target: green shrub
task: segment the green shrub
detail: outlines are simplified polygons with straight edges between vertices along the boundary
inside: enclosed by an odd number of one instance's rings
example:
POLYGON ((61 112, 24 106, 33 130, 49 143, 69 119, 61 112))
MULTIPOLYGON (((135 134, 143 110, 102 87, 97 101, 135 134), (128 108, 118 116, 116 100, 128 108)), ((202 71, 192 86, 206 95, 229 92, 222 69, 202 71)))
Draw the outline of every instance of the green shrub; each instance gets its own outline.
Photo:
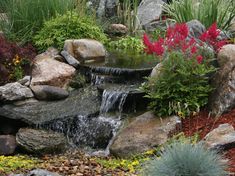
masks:
POLYGON ((124 38, 123 38, 119 40, 110 42, 108 45, 110 48, 111 49, 119 50, 130 51, 134 53, 143 53, 144 49, 144 46, 142 40, 138 38, 129 36, 124 38))
POLYGON ((226 31, 230 25, 232 20, 235 16, 235 1, 233 0, 184 0, 180 1, 176 0, 172 0, 172 3, 169 4, 165 6, 165 11, 175 20, 180 23, 188 22, 189 21, 195 19, 199 20, 202 24, 204 24, 207 28, 216 22, 219 28, 221 29, 225 29, 226 31))
POLYGON ((148 162, 144 171, 143 176, 224 176, 229 174, 225 170, 227 165, 222 163, 222 158, 219 154, 214 151, 209 150, 204 148, 203 144, 199 144, 193 145, 194 144, 175 142, 165 148, 160 157, 161 158, 156 158, 148 162))
POLYGON ((7 20, 2 21, 1 24, 5 34, 9 37, 15 40, 18 40, 26 42, 31 40, 34 33, 38 31, 42 27, 44 20, 50 19, 58 14, 63 14, 70 10, 74 8, 75 0, 3 0, 5 1, 0 0, 0 7, 5 7, 5 11, 7 15, 7 20))
POLYGON ((55 18, 45 22, 43 27, 34 38, 34 42, 36 46, 37 46, 39 50, 44 50, 51 46, 57 47, 58 49, 62 49, 65 40, 68 39, 73 39, 88 38, 95 39, 103 43, 107 42, 107 38, 100 27, 96 25, 96 23, 90 18, 85 16, 81 17, 75 12, 68 12, 68 13, 64 15, 60 15, 55 18))
POLYGON ((146 97, 150 98, 150 103, 149 108, 155 112, 159 116, 166 116, 174 114, 185 117, 196 111, 199 111, 200 107, 206 105, 208 101, 208 94, 214 89, 209 85, 208 80, 209 79, 208 75, 214 71, 215 71, 214 67, 208 65, 204 63, 199 64, 195 58, 187 58, 183 53, 177 52, 171 52, 166 59, 162 62, 162 66, 160 69, 160 74, 156 77, 148 78, 148 82, 144 84, 140 89, 147 93, 146 97))

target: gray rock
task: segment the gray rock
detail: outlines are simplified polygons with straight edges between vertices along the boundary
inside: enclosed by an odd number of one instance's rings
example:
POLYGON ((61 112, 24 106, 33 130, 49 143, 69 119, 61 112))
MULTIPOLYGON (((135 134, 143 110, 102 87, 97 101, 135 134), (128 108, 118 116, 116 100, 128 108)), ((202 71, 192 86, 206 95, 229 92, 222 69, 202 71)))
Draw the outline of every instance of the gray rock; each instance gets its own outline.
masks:
POLYGON ((64 150, 66 145, 66 139, 63 134, 59 133, 42 130, 37 129, 21 128, 16 135, 16 140, 19 147, 20 147, 27 152, 42 155, 40 154, 44 154, 55 153, 60 152, 64 150))
POLYGON ((31 77, 29 76, 23 76, 25 77, 17 81, 19 83, 25 86, 29 86, 30 85, 30 81, 31 77))
POLYGON ((87 60, 99 60, 104 59, 106 55, 106 51, 102 43, 99 42, 95 40, 89 39, 80 39, 76 40, 66 40, 64 46, 64 50, 68 52, 68 53, 79 61, 81 62, 85 62, 87 60))
POLYGON ((221 124, 221 125, 213 130, 207 134, 203 140, 205 146, 211 149, 222 149, 231 148, 235 143, 235 131, 232 125, 228 124, 221 124))
POLYGON ((61 54, 67 62, 68 64, 76 68, 78 67, 79 64, 80 66, 80 62, 77 60, 71 55, 66 51, 63 50, 61 53, 61 54))
POLYGON ((28 98, 32 98, 33 97, 33 93, 32 92, 28 87, 24 86, 17 82, 13 83, 9 83, 3 86, 0 86, 0 101, 12 101, 23 100, 28 98))
POLYGON ((231 45, 226 45, 219 51, 217 60, 219 65, 219 69, 215 75, 213 76, 212 83, 215 88, 214 92, 213 92, 209 98, 209 104, 212 114, 219 116, 220 115, 230 110, 235 107, 235 55, 235 45, 229 44, 231 45))
POLYGON ((199 21, 197 20, 192 20, 186 23, 187 27, 188 25, 189 32, 189 36, 190 38, 194 38, 199 39, 199 38, 206 30, 205 26, 199 21))
POLYGON ((141 25, 143 26, 151 22, 159 19, 162 13, 163 9, 162 7, 164 3, 162 0, 143 0, 140 4, 138 8, 137 15, 141 25))
POLYGON ((127 157, 131 156, 135 154, 141 153, 148 150, 153 148, 166 142, 169 136, 175 132, 181 123, 180 119, 176 116, 169 117, 161 119, 156 117, 155 116, 152 112, 147 112, 137 117, 129 124, 123 129, 120 132, 116 137, 110 149, 111 154, 112 154, 119 157, 127 157))
POLYGON ((16 140, 15 136, 11 135, 0 135, 0 155, 12 155, 15 151, 17 145, 16 144, 16 140))
POLYGON ((37 169, 30 171, 29 174, 25 175, 28 176, 62 176, 56 173, 50 172, 46 170, 40 169, 37 169))
POLYGON ((35 96, 35 98, 39 99, 40 100, 58 100, 67 98, 69 95, 69 93, 65 90, 61 88, 52 86, 44 85, 40 85, 36 86, 32 86, 30 87, 32 90, 35 96))
POLYGON ((150 75, 150 77, 158 77, 158 76, 160 73, 160 71, 162 67, 162 63, 160 63, 156 65, 153 69, 150 75))
POLYGON ((71 92, 69 97, 62 101, 57 101, 43 102, 43 101, 31 103, 31 102, 19 106, 11 104, 0 106, 0 111, 1 117, 16 120, 20 120, 30 125, 40 125, 61 119, 66 120, 76 117, 78 115, 90 116, 99 112, 100 105, 100 101, 98 97, 98 90, 89 88, 80 89, 75 91, 71 92))
POLYGON ((55 53, 56 55, 59 53, 55 52, 54 54, 50 52, 46 52, 39 55, 35 58, 33 63, 32 66, 32 73, 31 86, 36 85, 49 85, 63 88, 67 87, 70 82, 70 81, 75 74, 76 70, 71 66, 67 64, 58 61, 54 59, 53 60, 55 53))

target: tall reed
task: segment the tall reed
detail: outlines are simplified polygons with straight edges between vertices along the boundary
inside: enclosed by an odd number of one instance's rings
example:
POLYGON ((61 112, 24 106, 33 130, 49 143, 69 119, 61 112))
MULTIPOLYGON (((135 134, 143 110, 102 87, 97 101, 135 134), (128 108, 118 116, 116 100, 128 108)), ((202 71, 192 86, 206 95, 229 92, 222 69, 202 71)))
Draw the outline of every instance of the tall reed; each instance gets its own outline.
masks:
POLYGON ((75 0, 3 0, 5 1, 0 0, 0 6, 5 8, 5 12, 7 16, 7 20, 2 21, 0 25, 1 25, 3 30, 5 34, 14 39, 26 42, 31 40, 33 35, 39 30, 40 30, 42 26, 44 21, 56 16, 56 14, 63 14, 69 10, 74 8, 75 0))

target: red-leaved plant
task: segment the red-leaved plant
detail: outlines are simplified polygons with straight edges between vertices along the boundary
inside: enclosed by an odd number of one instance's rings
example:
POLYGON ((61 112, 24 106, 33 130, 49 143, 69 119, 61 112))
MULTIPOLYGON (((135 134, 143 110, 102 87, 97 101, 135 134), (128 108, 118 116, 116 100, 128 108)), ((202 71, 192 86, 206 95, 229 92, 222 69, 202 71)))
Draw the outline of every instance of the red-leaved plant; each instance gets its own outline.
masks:
POLYGON ((26 46, 22 47, 18 45, 15 43, 7 41, 4 37, 0 35, 0 85, 4 84, 10 81, 15 81, 16 77, 14 77, 14 72, 17 70, 15 69, 20 67, 24 73, 25 74, 29 74, 29 69, 31 60, 36 56, 36 49, 31 45, 30 44, 26 46))
POLYGON ((143 42, 145 46, 145 52, 148 54, 155 54, 158 56, 163 56, 165 53, 177 50, 180 51, 185 54, 190 58, 194 57, 196 58, 198 63, 202 63, 203 59, 199 52, 199 47, 203 45, 203 42, 208 44, 210 46, 217 52, 219 51, 221 47, 227 43, 228 42, 224 40, 220 41, 217 40, 219 33, 220 35, 220 31, 217 27, 216 23, 215 23, 205 32, 200 36, 200 40, 199 42, 194 39, 195 38, 188 39, 189 31, 187 26, 184 22, 183 24, 177 24, 172 27, 169 27, 166 32, 166 35, 165 39, 161 38, 154 42, 151 42, 147 34, 144 34, 143 38, 143 42))

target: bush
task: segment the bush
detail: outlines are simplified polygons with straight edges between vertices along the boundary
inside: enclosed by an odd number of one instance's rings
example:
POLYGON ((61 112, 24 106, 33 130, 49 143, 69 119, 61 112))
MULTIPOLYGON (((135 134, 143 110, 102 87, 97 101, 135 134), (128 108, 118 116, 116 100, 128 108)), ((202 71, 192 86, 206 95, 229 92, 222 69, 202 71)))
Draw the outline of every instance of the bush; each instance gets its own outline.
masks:
POLYGON ((0 0, 0 7, 4 7, 7 15, 7 19, 0 23, 6 35, 7 33, 9 37, 15 40, 18 40, 26 42, 31 40, 33 35, 42 27, 44 20, 50 19, 58 14, 64 14, 69 10, 74 8, 75 0, 0 0))
POLYGON ((165 11, 177 22, 182 23, 187 22, 191 20, 196 19, 198 20, 207 27, 211 26, 212 24, 216 22, 217 23, 219 28, 221 29, 225 29, 226 31, 230 25, 232 20, 235 16, 235 4, 234 0, 186 0, 180 1, 176 0, 172 0, 172 3, 168 4, 165 5, 165 11))
POLYGON ((224 176, 229 174, 225 170, 227 165, 222 163, 222 157, 214 151, 208 150, 205 149, 202 144, 198 144, 194 145, 192 144, 175 142, 167 147, 165 149, 162 153, 160 157, 152 160, 147 164, 143 175, 146 176, 224 176))
POLYGON ((215 71, 214 67, 208 65, 200 62, 195 57, 191 58, 187 58, 183 53, 177 52, 171 52, 166 59, 162 62, 162 66, 160 69, 160 74, 156 77, 148 78, 148 82, 144 84, 141 88, 147 95, 146 95, 150 100, 149 108, 155 112, 159 116, 166 116, 174 114, 184 117, 190 115, 191 113, 199 111, 200 108, 207 104, 208 100, 208 94, 214 89, 208 84, 209 77, 207 75, 215 71))
POLYGON ((130 51, 134 53, 143 53, 144 49, 144 46, 142 40, 138 38, 128 36, 128 37, 123 38, 119 40, 110 42, 108 45, 110 48, 111 49, 127 51, 130 51))
POLYGON ((76 12, 69 12, 64 15, 60 15, 55 18, 45 22, 43 27, 39 32, 34 38, 34 42, 36 46, 37 46, 39 50, 46 50, 48 47, 53 46, 59 48, 57 49, 62 49, 65 40, 68 39, 73 39, 88 38, 95 39, 101 42, 105 43, 107 40, 107 38, 100 27, 96 25, 96 24, 91 18, 84 16, 80 17, 76 12))
POLYGON ((36 51, 31 45, 27 45, 23 47, 20 46, 15 43, 7 41, 4 37, 0 36, 0 44, 1 42, 0 49, 0 85, 8 82, 17 80, 23 77, 23 75, 31 73, 30 72, 30 65, 31 61, 36 55, 36 51))

